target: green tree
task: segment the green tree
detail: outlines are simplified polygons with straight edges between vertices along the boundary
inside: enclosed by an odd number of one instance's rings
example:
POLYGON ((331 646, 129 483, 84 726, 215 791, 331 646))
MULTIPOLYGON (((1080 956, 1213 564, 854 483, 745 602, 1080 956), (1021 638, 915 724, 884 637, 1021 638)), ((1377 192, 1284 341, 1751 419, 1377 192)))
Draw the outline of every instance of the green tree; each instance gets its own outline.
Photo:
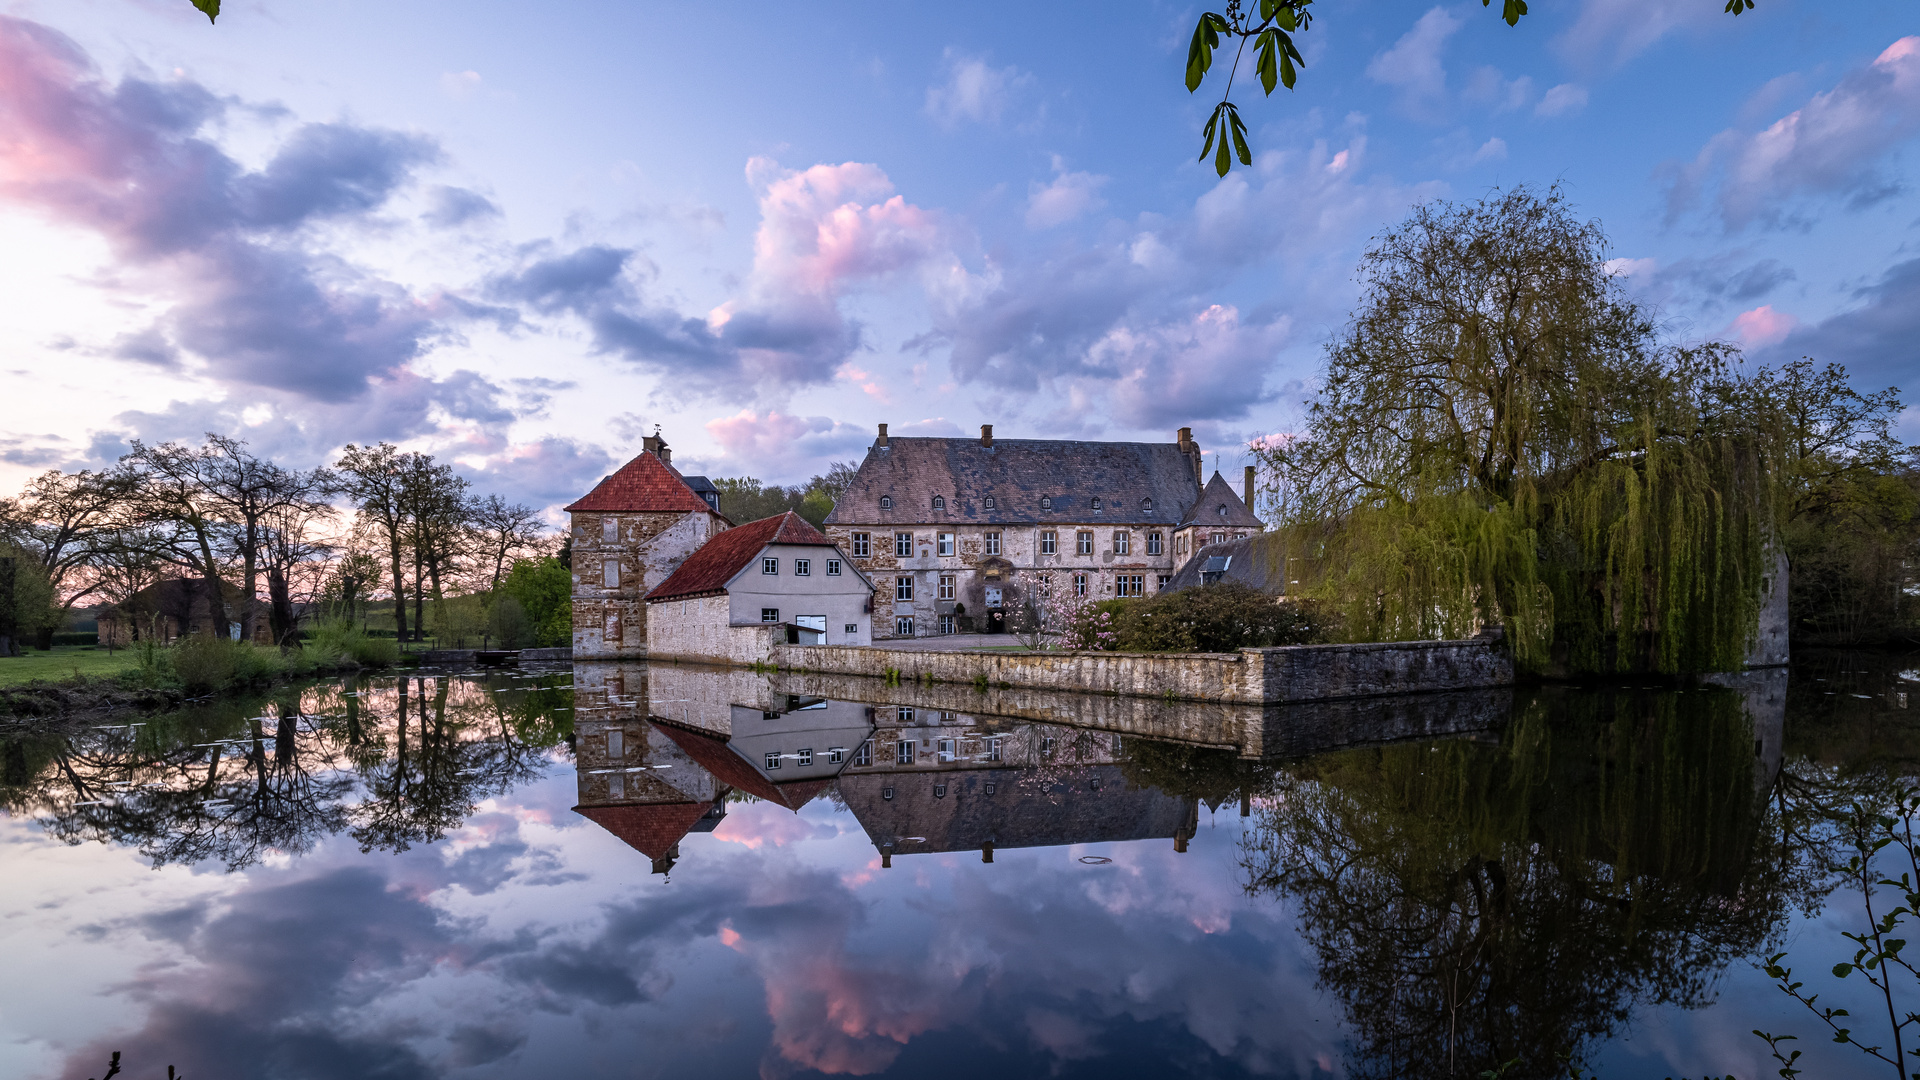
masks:
POLYGON ((516 560, 499 590, 522 608, 538 643, 543 646, 560 646, 571 641, 571 572, 554 557, 516 560))

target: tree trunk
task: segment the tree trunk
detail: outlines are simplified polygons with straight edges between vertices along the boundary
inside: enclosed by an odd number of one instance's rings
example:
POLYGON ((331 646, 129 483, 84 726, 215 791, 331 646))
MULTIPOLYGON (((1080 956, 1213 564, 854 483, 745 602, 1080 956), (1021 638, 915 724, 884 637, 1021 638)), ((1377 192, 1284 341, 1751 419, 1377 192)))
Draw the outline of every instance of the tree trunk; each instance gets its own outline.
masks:
POLYGON ((290 592, 285 573, 276 567, 269 567, 267 571, 269 595, 269 620, 272 637, 278 647, 283 651, 290 651, 298 647, 297 623, 290 599, 290 592))
POLYGON ((20 656, 17 640, 17 615, 15 601, 15 589, 17 562, 13 557, 0 558, 0 657, 20 656))
POLYGON ((403 571, 402 552, 396 527, 390 546, 391 568, 393 587, 393 604, 397 641, 407 641, 407 625, 403 571))
POLYGON ((414 560, 414 630, 415 640, 425 641, 424 618, 425 578, 421 557, 417 549, 414 560))

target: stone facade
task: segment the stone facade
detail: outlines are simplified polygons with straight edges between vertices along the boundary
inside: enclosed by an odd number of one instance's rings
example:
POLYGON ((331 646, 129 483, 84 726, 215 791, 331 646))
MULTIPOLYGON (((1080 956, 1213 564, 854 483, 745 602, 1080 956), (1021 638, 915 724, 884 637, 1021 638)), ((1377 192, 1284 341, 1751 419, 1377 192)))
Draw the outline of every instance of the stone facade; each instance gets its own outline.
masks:
POLYGON ((1218 473, 1203 484, 1203 453, 1186 428, 1173 443, 1108 443, 994 439, 988 425, 979 439, 889 438, 884 424, 853 482, 827 519, 823 530, 875 581, 873 638, 1001 630, 1023 600, 1028 575, 1045 575, 1054 589, 1070 590, 1094 600, 1156 593, 1200 547, 1249 535, 1263 527, 1246 505, 1252 486, 1237 494, 1218 473))
POLYGON ((649 436, 643 453, 601 482, 593 491, 567 508, 571 519, 572 599, 572 656, 581 659, 617 659, 645 657, 647 612, 642 598, 666 580, 692 553, 731 524, 671 466, 670 451, 658 436, 649 436))

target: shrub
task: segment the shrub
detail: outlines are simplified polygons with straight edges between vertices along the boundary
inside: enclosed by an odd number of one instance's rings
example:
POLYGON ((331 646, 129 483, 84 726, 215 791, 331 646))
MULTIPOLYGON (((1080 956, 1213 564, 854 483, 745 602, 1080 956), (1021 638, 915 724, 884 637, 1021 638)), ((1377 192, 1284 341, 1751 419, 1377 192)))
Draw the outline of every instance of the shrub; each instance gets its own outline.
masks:
POLYGON ((1302 644, 1318 639, 1319 634, 1310 610, 1296 603, 1282 602, 1256 588, 1236 582, 1223 582, 1135 600, 1103 601, 1097 608, 1112 614, 1116 649, 1123 651, 1162 652, 1176 651, 1229 652, 1239 648, 1302 644))
POLYGON ((489 618, 488 633, 499 648, 510 649, 524 648, 534 643, 535 631, 522 603, 515 596, 503 594, 495 598, 489 618))
POLYGON ((518 601, 531 625, 534 644, 555 646, 568 644, 571 639, 571 572, 557 558, 517 559, 498 591, 518 601))
POLYGON ((369 634, 353 621, 341 619, 322 622, 314 626, 305 650, 315 663, 331 666, 353 665, 376 668, 393 666, 399 661, 400 648, 395 638, 369 634))
POLYGON ((286 667, 276 650, 255 648, 252 644, 219 637, 188 636, 167 650, 167 658, 183 689, 191 693, 217 691, 231 686, 252 684, 269 681, 285 672, 286 667))

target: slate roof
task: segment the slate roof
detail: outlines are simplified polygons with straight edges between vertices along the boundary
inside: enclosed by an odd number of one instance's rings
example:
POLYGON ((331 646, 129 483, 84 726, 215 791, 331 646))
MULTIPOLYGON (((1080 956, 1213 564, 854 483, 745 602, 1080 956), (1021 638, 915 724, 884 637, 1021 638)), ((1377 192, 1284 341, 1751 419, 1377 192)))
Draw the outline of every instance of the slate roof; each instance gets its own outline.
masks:
POLYGON ((1054 783, 1035 783, 1031 772, 1017 768, 880 772, 840 775, 838 791, 877 849, 893 843, 893 855, 975 850, 992 841, 997 850, 1171 837, 1191 824, 1192 811, 1185 801, 1154 788, 1131 788, 1119 765, 1079 765, 1060 770, 1054 783), (936 784, 947 788, 943 796, 933 795, 936 784), (995 784, 995 794, 984 793, 988 782, 995 784))
POLYGON ((728 529, 709 540, 644 599, 649 602, 718 593, 769 544, 831 546, 832 542, 796 513, 788 512, 728 529))
POLYGON ((712 808, 713 803, 701 802, 594 806, 576 806, 572 810, 599 825, 630 846, 656 860, 662 859, 712 808))
POLYGON ((754 765, 733 751, 727 742, 709 735, 653 720, 653 726, 668 736, 695 762, 722 783, 796 812, 832 784, 833 778, 825 777, 786 783, 774 783, 754 765))
POLYGON ((1208 526, 1262 528, 1263 524, 1244 503, 1239 493, 1216 471, 1208 482, 1189 516, 1189 521, 1203 528, 1208 526))
POLYGON ((1200 548, 1173 576, 1162 592, 1202 586, 1201 574, 1210 558, 1225 557, 1231 559, 1222 580, 1240 582, 1276 596, 1284 594, 1285 587, 1281 564, 1286 548, 1285 537, 1278 533, 1262 533, 1200 548))
POLYGON ((1098 522, 1174 526, 1184 522, 1199 493, 1193 458, 1174 443, 996 439, 990 448, 973 438, 891 437, 886 447, 870 447, 855 477, 826 520, 827 524, 905 525, 950 520, 956 523, 1027 525, 1098 522), (932 511, 930 501, 935 494, 947 499, 946 511, 932 511), (892 496, 893 508, 884 510, 878 504, 882 495, 892 496), (1091 499, 1102 499, 1102 511, 1092 512, 1091 499), (1042 497, 1051 497, 1051 509, 1041 508, 1042 497), (988 496, 996 501, 993 510, 984 506, 988 496))
POLYGON ((713 510, 687 483, 676 470, 653 454, 643 452, 600 482, 588 494, 564 508, 566 512, 628 513, 709 511, 713 510))

